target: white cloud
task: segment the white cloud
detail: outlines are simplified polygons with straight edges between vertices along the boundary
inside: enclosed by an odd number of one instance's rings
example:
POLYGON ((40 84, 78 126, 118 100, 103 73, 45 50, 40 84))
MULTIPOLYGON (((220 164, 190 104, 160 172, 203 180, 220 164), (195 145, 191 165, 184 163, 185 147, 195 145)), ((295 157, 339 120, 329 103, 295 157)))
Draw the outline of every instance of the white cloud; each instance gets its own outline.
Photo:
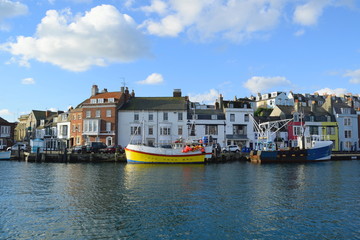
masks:
POLYGON ((282 87, 287 86, 291 86, 291 82, 284 77, 276 76, 278 77, 270 77, 254 76, 246 81, 243 86, 249 90, 253 93, 260 93, 267 90, 274 88, 282 87))
POLYGON ((321 89, 317 91, 315 91, 321 95, 334 95, 332 94, 338 95, 345 94, 349 91, 345 90, 347 89, 341 88, 332 89, 328 88, 325 88, 321 89))
POLYGON ((138 31, 135 23, 131 17, 125 14, 121 14, 116 8, 110 5, 102 5, 93 8, 83 16, 79 16, 73 17, 69 10, 60 12, 53 10, 47 11, 46 15, 38 26, 35 37, 18 36, 16 42, 10 42, 0 45, 0 49, 6 50, 18 58, 16 59, 23 64, 32 59, 42 62, 51 63, 65 69, 73 71, 86 71, 92 66, 104 66, 111 63, 130 62, 142 57, 148 56, 148 45, 144 36, 138 31))
POLYGON ((303 29, 299 30, 293 34, 295 35, 293 36, 299 37, 305 34, 305 30, 303 29))
POLYGON ((145 80, 137 82, 139 84, 153 85, 160 84, 164 82, 163 76, 160 74, 156 73, 152 73, 152 74, 148 76, 145 80))
POLYGON ((25 85, 30 85, 35 84, 35 80, 32 78, 24 78, 26 79, 22 79, 21 83, 25 85))
POLYGON ((224 38, 237 42, 251 36, 256 32, 269 30, 276 26, 282 13, 282 10, 285 4, 284 0, 268 0, 246 1, 228 1, 204 0, 192 1, 194 0, 172 0, 167 3, 168 14, 157 19, 146 20, 142 25, 151 34, 162 36, 169 36, 174 37, 185 31, 193 37, 197 37, 201 40, 209 39, 218 35, 224 38))
POLYGON ((10 116, 14 114, 7 109, 0 109, 0 116, 10 116))
POLYGON ((27 6, 19 2, 16 2, 8 0, 0 0, 0 21, 3 19, 17 16, 26 14, 28 11, 28 10, 27 6))
POLYGON ((331 0, 311 0, 304 4, 296 7, 293 18, 294 22, 303 25, 308 26, 317 24, 319 18, 322 14, 325 7, 330 4, 331 0))
POLYGON ((342 76, 346 77, 350 77, 350 78, 349 82, 355 84, 360 84, 360 69, 356 70, 350 71, 346 71, 348 72, 342 76))
POLYGON ((218 91, 214 89, 210 89, 208 93, 196 94, 189 94, 189 97, 190 101, 195 102, 197 102, 205 104, 214 104, 214 103, 219 96, 219 92, 218 91))
POLYGON ((142 11, 152 13, 156 13, 160 14, 160 15, 165 13, 167 9, 167 5, 164 1, 158 0, 152 0, 152 2, 150 6, 145 6, 140 8, 142 11))

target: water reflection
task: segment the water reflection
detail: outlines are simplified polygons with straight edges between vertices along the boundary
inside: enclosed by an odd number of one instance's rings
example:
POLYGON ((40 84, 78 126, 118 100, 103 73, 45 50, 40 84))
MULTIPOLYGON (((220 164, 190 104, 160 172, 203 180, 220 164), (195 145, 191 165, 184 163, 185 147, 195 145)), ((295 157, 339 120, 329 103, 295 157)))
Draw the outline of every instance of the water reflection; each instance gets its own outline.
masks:
POLYGON ((359 237, 360 213, 359 197, 360 193, 360 161, 350 162, 329 162, 317 164, 281 164, 255 165, 248 163, 240 163, 205 165, 190 165, 106 164, 44 164, 13 162, 0 162, 0 239, 240 239, 355 239, 359 237))

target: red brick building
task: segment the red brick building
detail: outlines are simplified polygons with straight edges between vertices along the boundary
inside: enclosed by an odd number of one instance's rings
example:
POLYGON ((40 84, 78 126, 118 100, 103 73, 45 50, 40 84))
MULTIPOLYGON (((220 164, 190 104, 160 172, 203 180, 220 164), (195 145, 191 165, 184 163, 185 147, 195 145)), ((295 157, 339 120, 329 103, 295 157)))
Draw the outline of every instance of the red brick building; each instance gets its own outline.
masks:
POLYGON ((93 85, 91 91, 91 96, 80 104, 74 109, 72 109, 70 113, 71 123, 70 122, 71 130, 71 142, 75 145, 84 145, 91 142, 102 142, 108 145, 117 145, 117 109, 124 104, 130 97, 128 89, 121 88, 121 91, 115 92, 108 92, 106 88, 100 92, 97 85, 93 85))

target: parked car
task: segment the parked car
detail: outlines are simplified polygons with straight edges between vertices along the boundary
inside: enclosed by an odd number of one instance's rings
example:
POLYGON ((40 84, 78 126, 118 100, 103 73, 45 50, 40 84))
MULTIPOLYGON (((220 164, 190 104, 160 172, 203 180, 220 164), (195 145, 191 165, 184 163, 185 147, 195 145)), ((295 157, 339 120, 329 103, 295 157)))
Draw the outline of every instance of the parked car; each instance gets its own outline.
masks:
POLYGON ((19 143, 17 143, 12 146, 7 148, 7 151, 14 150, 12 151, 16 150, 15 151, 19 150, 22 151, 26 151, 28 149, 28 145, 25 143, 17 142, 19 143))
POLYGON ((123 153, 124 151, 124 150, 121 145, 110 145, 111 146, 107 146, 105 149, 101 149, 98 151, 105 153, 115 153, 117 150, 119 153, 123 153))
POLYGON ((241 150, 238 145, 229 145, 225 147, 225 149, 224 147, 222 151, 225 152, 240 152, 241 150))
POLYGON ((79 153, 86 152, 86 146, 78 145, 80 146, 74 146, 70 149, 72 153, 79 153))
POLYGON ((108 147, 107 146, 105 143, 101 142, 92 142, 87 145, 86 146, 86 151, 88 152, 92 152, 96 153, 100 151, 100 149, 104 149, 108 147))

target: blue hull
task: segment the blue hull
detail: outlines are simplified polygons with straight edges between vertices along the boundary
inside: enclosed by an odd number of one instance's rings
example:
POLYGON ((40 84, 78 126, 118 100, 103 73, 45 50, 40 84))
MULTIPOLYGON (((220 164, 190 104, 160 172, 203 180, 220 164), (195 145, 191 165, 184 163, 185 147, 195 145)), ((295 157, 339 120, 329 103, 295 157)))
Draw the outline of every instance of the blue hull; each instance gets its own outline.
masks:
POLYGON ((283 150, 271 151, 251 151, 250 156, 251 161, 265 162, 307 162, 316 161, 331 160, 331 153, 332 145, 322 147, 313 149, 295 150, 287 150, 281 151, 283 150))

